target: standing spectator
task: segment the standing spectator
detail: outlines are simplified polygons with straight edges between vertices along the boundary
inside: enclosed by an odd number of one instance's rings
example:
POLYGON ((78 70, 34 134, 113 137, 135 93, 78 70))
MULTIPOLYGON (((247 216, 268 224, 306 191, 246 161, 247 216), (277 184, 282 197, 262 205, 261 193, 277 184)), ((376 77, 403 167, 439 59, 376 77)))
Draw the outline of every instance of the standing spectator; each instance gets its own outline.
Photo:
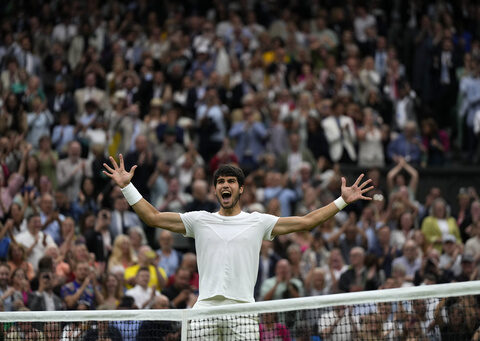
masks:
POLYGON ((156 160, 151 149, 148 145, 148 141, 146 136, 142 135, 138 135, 135 139, 135 149, 127 154, 125 157, 125 165, 129 168, 136 164, 136 171, 139 175, 133 183, 138 189, 142 195, 146 198, 150 198, 150 189, 147 184, 148 183, 149 175, 153 173, 156 165, 156 160))
POLYGON ((63 156, 67 154, 67 147, 71 141, 73 141, 75 134, 75 127, 71 123, 70 115, 66 112, 59 112, 58 124, 53 127, 52 138, 52 143, 55 149, 60 156, 63 156))
POLYGON ((353 120, 348 116, 345 115, 345 106, 341 101, 337 100, 333 105, 333 115, 326 117, 322 122, 323 129, 324 129, 329 146, 330 157, 333 162, 352 163, 357 160, 357 156, 355 148, 355 144, 357 139, 353 120))
POLYGON ((57 245, 61 245, 61 227, 62 221, 66 218, 62 215, 55 209, 55 204, 53 196, 47 193, 41 196, 39 205, 40 209, 40 216, 42 224, 42 231, 50 236, 57 245))
POLYGON ((216 154, 221 147, 226 136, 226 126, 224 120, 224 115, 219 102, 217 91, 214 87, 210 87, 206 90, 203 102, 196 111, 196 124, 199 141, 198 150, 203 159, 207 162, 216 154))
POLYGON ((41 174, 47 176, 50 181, 54 190, 57 186, 56 175, 56 167, 58 159, 58 154, 52 150, 52 142, 50 136, 46 135, 39 138, 39 149, 36 154, 39 161, 41 174))
POLYGON ((438 128, 437 122, 431 118, 427 118, 421 122, 422 142, 423 148, 427 158, 427 164, 422 166, 443 166, 447 160, 450 144, 449 137, 445 131, 438 128))
POLYGON ((56 295, 53 291, 54 285, 54 274, 49 270, 43 270, 39 275, 39 285, 38 290, 33 292, 29 295, 28 304, 28 308, 33 311, 48 311, 63 310, 65 309, 65 305, 61 298, 56 295))
POLYGON ((84 87, 76 90, 74 96, 77 112, 77 117, 85 112, 85 104, 89 101, 94 101, 100 109, 104 111, 107 107, 107 97, 105 91, 100 89, 96 86, 97 80, 95 72, 94 71, 86 73, 84 81, 84 87))
POLYGON ((79 142, 75 141, 71 141, 68 146, 68 157, 59 161, 57 165, 57 175, 58 189, 66 192, 69 200, 71 202, 75 201, 79 194, 82 180, 84 176, 92 177, 90 163, 85 159, 81 158, 81 146, 79 142))
POLYGON ((107 210, 100 210, 97 215, 94 229, 87 232, 85 236, 86 242, 87 247, 89 252, 93 253, 97 262, 106 263, 109 255, 112 250, 112 240, 111 234, 109 229, 111 222, 111 213, 107 210))
POLYGON ((359 167, 383 167, 385 163, 383 145, 382 134, 381 130, 377 127, 372 109, 366 107, 363 111, 363 126, 357 130, 357 134, 359 142, 358 163, 359 167))
POLYGON ((54 117, 46 106, 44 102, 39 97, 35 97, 32 102, 32 111, 27 114, 28 133, 26 139, 34 148, 38 149, 41 137, 50 135, 50 130, 53 125, 54 121, 54 117))
POLYGON ((51 245, 55 245, 55 243, 51 236, 45 233, 41 230, 42 228, 41 217, 37 214, 32 214, 27 221, 27 231, 23 232, 16 236, 16 241, 26 247, 27 251, 27 259, 33 266, 36 272, 38 268, 38 262, 43 255, 47 247, 51 245))

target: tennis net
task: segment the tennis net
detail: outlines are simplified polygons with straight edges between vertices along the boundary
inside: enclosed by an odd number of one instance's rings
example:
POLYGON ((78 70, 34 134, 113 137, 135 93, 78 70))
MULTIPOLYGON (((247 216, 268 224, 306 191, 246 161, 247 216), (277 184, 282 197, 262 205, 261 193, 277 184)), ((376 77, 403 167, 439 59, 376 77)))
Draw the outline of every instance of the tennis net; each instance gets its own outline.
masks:
POLYGON ((149 310, 79 311, 31 312, 0 312, 0 338, 7 340, 99 340, 107 341, 138 340, 319 340, 471 340, 479 336, 480 281, 467 282, 321 296, 233 305, 209 308, 181 310, 175 309, 149 310))

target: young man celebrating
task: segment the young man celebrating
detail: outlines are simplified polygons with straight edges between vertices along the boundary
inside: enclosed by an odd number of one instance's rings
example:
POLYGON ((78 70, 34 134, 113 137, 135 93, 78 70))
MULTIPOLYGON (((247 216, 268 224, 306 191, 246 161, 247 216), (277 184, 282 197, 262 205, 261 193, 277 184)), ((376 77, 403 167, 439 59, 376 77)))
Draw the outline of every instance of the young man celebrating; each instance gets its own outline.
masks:
POLYGON ((240 168, 230 165, 225 165, 218 168, 214 175, 215 194, 221 207, 219 212, 213 213, 198 211, 185 213, 159 212, 143 198, 130 181, 137 166, 133 166, 128 173, 125 169, 123 157, 120 153, 119 164, 110 156, 113 168, 106 164, 104 173, 115 181, 129 203, 142 220, 149 226, 166 229, 195 239, 200 279, 200 293, 195 308, 237 303, 254 302, 254 290, 258 269, 261 244, 263 239, 271 240, 278 235, 312 229, 336 214, 348 204, 360 199, 371 200, 363 195, 374 187, 367 187, 371 180, 361 183, 364 174, 360 175, 352 187, 346 187, 346 179, 342 177, 341 196, 333 202, 302 217, 280 217, 256 212, 246 213, 241 210, 239 199, 244 190, 244 174, 240 168))

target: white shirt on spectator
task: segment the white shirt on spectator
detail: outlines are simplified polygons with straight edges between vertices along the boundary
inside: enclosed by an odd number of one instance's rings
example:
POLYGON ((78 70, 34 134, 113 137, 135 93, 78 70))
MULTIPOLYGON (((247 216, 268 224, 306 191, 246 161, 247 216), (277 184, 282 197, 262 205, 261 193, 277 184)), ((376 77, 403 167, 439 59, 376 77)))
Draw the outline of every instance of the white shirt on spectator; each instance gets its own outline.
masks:
MULTIPOLYGON (((38 261, 44 256, 46 248, 52 245, 56 245, 54 241, 50 235, 46 234, 39 230, 38 235, 38 240, 35 245, 30 255, 27 259, 33 266, 34 270, 37 271, 38 269, 38 261)), ((30 248, 35 242, 35 236, 31 234, 29 230, 21 233, 16 237, 16 241, 20 244, 24 245, 26 248, 30 248)))
MULTIPOLYGON (((137 285, 131 289, 127 290, 124 295, 130 296, 134 299, 136 306, 140 309, 144 308, 144 304, 149 301, 152 296, 152 288, 148 287, 145 289, 139 285, 137 285)), ((156 296, 160 295, 161 294, 157 291, 156 290, 155 295, 156 296)))

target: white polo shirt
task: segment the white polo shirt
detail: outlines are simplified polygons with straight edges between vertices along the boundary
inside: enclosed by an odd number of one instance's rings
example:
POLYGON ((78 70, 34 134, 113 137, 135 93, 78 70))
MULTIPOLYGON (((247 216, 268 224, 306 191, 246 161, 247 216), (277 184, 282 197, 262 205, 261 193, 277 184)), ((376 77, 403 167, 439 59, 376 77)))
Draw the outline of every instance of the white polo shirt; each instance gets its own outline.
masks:
POLYGON ((272 231, 279 217, 256 212, 250 213, 242 212, 235 216, 223 216, 217 213, 211 213, 204 211, 196 211, 185 213, 180 215, 186 229, 185 236, 195 238, 195 244, 197 252, 197 262, 199 274, 199 295, 198 300, 203 300, 219 295, 229 299, 246 302, 254 302, 253 292, 258 272, 260 250, 263 239, 272 240, 272 231))

